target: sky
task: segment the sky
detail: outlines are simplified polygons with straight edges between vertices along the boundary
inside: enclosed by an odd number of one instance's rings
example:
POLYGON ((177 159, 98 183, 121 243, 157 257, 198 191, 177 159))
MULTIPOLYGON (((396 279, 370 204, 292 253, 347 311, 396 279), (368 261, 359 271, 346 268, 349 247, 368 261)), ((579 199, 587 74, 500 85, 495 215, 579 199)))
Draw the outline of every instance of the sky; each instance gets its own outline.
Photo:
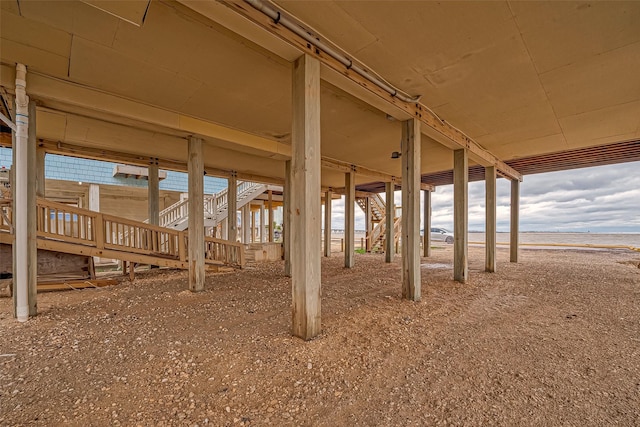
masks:
MULTIPOLYGON (((520 231, 585 232, 611 233, 616 232, 640 233, 640 162, 620 164, 524 176, 520 191, 520 231)), ((432 196, 432 226, 453 229, 453 185, 438 186, 432 196)), ((485 231, 485 190, 484 181, 469 183, 469 231, 485 231)), ((510 182, 505 179, 497 179, 497 226, 498 232, 508 232, 510 219, 510 182)), ((344 229, 344 198, 333 202, 332 229, 344 229)), ((364 212, 356 206, 356 230, 364 230, 364 212)), ((401 195, 398 190, 395 195, 396 204, 401 205, 401 195)), ((423 200, 421 195, 421 213, 423 200)))

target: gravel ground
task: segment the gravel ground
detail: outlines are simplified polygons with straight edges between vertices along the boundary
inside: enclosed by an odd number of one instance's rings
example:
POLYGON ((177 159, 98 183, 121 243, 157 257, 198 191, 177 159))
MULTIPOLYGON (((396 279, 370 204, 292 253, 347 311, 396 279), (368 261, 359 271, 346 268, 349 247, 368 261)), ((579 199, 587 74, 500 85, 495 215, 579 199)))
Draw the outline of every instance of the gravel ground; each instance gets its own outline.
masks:
POLYGON ((567 426, 640 425, 640 254, 628 252, 522 250, 520 264, 509 264, 507 250, 498 250, 498 273, 483 273, 483 248, 470 248, 470 282, 464 285, 452 282, 452 248, 435 249, 433 258, 423 260, 422 303, 400 300, 400 263, 385 264, 381 255, 356 255, 356 268, 345 271, 341 254, 323 260, 323 334, 309 343, 290 337, 290 280, 283 276, 282 262, 259 264, 236 273, 207 276, 207 291, 195 295, 186 290, 186 272, 162 270, 139 274, 134 282, 101 289, 39 294, 40 316, 22 325, 11 319, 11 300, 0 299, 0 425, 155 426, 255 425, 382 426, 441 425, 567 426))

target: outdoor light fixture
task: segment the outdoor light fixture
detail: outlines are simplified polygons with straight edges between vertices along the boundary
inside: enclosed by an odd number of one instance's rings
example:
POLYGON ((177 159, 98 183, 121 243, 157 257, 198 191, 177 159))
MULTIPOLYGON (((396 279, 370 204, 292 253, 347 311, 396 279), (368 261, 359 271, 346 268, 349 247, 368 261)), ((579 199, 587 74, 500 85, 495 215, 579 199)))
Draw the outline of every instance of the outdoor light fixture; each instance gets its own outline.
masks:
POLYGON ((396 151, 393 151, 391 155, 391 159, 396 159, 400 158, 402 154, 400 152, 396 151))

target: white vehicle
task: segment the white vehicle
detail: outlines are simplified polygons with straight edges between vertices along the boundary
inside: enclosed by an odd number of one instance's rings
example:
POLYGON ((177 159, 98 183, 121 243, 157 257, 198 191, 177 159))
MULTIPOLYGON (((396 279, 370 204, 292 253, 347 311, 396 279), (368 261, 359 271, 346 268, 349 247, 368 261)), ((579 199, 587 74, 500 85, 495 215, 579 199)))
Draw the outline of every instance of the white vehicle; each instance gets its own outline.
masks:
MULTIPOLYGON (((452 244, 454 240, 453 233, 443 228, 439 228, 431 227, 431 241, 442 241, 448 244, 452 244)), ((421 235, 423 235, 423 230, 421 230, 421 235)))

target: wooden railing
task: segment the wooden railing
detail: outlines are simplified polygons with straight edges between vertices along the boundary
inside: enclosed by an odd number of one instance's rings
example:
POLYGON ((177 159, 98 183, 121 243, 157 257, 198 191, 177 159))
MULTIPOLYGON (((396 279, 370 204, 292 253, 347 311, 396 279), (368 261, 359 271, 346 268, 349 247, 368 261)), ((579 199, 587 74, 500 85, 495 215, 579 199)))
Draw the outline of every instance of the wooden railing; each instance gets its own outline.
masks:
POLYGON ((205 237, 205 260, 219 261, 228 264, 238 266, 242 268, 246 264, 244 245, 240 243, 236 243, 225 240, 218 239, 210 237, 205 237))
MULTIPOLYGON (((38 198, 36 207, 37 233, 39 238, 76 244, 98 249, 130 253, 184 262, 188 261, 187 251, 188 243, 188 233, 96 212, 38 198)), ((212 264, 228 264, 244 267, 244 246, 236 243, 205 237, 205 262, 212 264)), ((11 203, 4 203, 0 205, 3 215, 0 215, 0 230, 11 230, 11 203)))

